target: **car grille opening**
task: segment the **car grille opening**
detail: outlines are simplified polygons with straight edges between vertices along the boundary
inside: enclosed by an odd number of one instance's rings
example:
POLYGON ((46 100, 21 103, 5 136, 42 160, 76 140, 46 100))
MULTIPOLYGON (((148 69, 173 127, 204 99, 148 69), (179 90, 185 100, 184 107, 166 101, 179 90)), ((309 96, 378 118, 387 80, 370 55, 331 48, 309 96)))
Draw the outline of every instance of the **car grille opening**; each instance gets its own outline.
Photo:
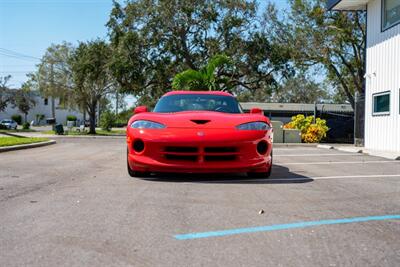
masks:
POLYGON ((206 155, 204 158, 205 161, 234 161, 236 159, 236 155, 206 155))
POLYGON ((193 122, 197 124, 201 124, 202 125, 207 123, 211 121, 209 120, 190 120, 193 122))
POLYGON ((268 149, 268 145, 266 141, 265 143, 264 139, 263 141, 260 141, 257 145, 257 152, 262 155, 266 154, 268 149))
POLYGON ((184 161, 192 161, 194 162, 198 160, 198 156, 194 155, 182 155, 170 154, 166 154, 165 157, 167 160, 184 161))
POLYGON ((143 141, 140 139, 136 139, 133 144, 133 148, 136 152, 140 152, 139 153, 143 151, 145 146, 143 141))
POLYGON ((196 153, 198 152, 198 148, 196 147, 186 147, 172 146, 169 146, 165 147, 165 152, 176 153, 196 153))
POLYGON ((219 162, 234 161, 238 159, 239 151, 237 147, 231 146, 210 146, 206 147, 184 146, 165 146, 162 152, 164 159, 168 161, 177 161, 200 162, 219 162))
POLYGON ((237 151, 236 147, 205 147, 204 150, 205 153, 232 153, 237 152, 237 151))

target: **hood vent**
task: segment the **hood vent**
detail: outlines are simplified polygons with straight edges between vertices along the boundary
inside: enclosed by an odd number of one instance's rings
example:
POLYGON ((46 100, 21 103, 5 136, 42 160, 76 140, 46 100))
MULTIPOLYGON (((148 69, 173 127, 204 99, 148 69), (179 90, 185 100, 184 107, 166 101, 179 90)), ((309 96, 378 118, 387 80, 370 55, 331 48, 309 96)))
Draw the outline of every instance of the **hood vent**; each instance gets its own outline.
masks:
POLYGON ((207 123, 211 121, 209 120, 190 120, 193 122, 197 124, 201 124, 202 125, 207 123))

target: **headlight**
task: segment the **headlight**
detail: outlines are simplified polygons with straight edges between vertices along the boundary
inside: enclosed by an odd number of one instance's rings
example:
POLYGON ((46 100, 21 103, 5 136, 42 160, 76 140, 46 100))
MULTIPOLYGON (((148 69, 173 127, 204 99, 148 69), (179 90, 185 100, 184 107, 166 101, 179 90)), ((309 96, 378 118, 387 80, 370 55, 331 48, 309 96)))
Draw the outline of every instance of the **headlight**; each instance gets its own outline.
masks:
POLYGON ((131 125, 132 128, 139 129, 160 129, 165 128, 165 125, 156 122, 144 120, 136 120, 138 121, 134 121, 131 125))
POLYGON ((266 123, 264 122, 251 122, 249 123, 245 123, 237 126, 236 128, 240 130, 255 130, 266 131, 272 128, 266 123))

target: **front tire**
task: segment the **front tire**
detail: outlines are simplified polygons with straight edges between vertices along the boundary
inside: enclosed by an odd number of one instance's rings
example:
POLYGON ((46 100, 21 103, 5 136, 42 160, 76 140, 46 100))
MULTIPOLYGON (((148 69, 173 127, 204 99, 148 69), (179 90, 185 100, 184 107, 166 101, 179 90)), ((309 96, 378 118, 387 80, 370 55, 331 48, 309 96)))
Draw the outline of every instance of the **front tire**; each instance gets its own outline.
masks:
POLYGON ((271 163, 269 169, 265 172, 251 172, 247 173, 247 176, 251 178, 263 178, 265 179, 270 177, 271 175, 272 169, 273 157, 272 150, 271 153, 271 163))
POLYGON ((128 174, 132 177, 144 177, 149 176, 149 173, 148 172, 144 172, 136 171, 132 169, 131 168, 129 164, 129 160, 128 159, 129 155, 129 151, 127 151, 127 168, 128 174))
POLYGON ((271 166, 267 172, 251 172, 247 173, 248 177, 251 178, 261 178, 265 179, 270 177, 271 173, 272 165, 271 166))

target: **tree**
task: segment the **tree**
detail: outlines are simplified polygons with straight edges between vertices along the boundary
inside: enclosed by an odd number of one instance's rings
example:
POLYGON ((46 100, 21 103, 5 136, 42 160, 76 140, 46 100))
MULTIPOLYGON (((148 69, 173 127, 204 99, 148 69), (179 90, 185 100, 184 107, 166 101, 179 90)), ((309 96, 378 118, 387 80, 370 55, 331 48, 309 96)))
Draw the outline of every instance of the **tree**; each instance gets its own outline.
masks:
POLYGON ((284 44, 290 52, 291 58, 298 68, 302 68, 309 69, 322 67, 325 71, 330 82, 342 91, 346 96, 349 102, 354 108, 355 104, 354 96, 355 92, 364 93, 364 55, 366 47, 365 39, 366 35, 366 13, 354 11, 342 12, 326 11, 326 1, 310 0, 290 0, 290 11, 283 14, 279 14, 273 5, 269 5, 265 13, 265 25, 274 43, 284 44))
POLYGON ((111 65, 112 73, 124 92, 131 93, 137 97, 139 103, 147 102, 151 103, 171 87, 172 79, 176 74, 188 69, 198 71, 209 59, 218 54, 224 54, 231 58, 236 68, 217 73, 216 77, 230 77, 232 86, 237 92, 246 91, 253 95, 257 91, 263 91, 270 92, 277 85, 280 78, 290 73, 290 67, 287 63, 288 54, 277 44, 271 44, 260 27, 256 1, 238 0, 233 1, 229 0, 214 1, 210 0, 184 0, 180 1, 170 0, 163 1, 147 0, 127 1, 125 7, 115 1, 108 24, 110 38, 114 53, 111 65))
POLYGON ((29 74, 31 86, 38 90, 43 97, 50 98, 51 102, 52 117, 55 118, 55 99, 59 97, 61 105, 68 105, 74 103, 67 103, 67 101, 72 98, 68 95, 72 86, 71 73, 69 59, 73 51, 73 47, 70 43, 64 42, 61 44, 52 44, 46 51, 41 61, 37 66, 38 68, 36 72, 29 74))
POLYGON ((76 102, 85 109, 89 116, 90 124, 89 134, 96 134, 95 125, 96 127, 96 113, 99 102, 109 93, 113 86, 113 81, 109 69, 109 62, 112 56, 112 52, 108 44, 101 40, 97 40, 79 44, 72 54, 70 60, 73 85, 71 90, 71 94, 76 102))
POLYGON ((323 101, 331 98, 328 92, 321 87, 321 85, 313 81, 309 78, 303 73, 299 73, 298 75, 285 81, 273 95, 272 100, 277 102, 296 103, 319 103, 323 101))
POLYGON ((24 83, 21 89, 15 90, 14 89, 13 95, 14 93, 14 97, 12 101, 14 108, 17 107, 20 112, 24 114, 24 118, 25 124, 27 121, 27 116, 29 112, 29 110, 35 106, 36 104, 29 87, 29 84, 25 83, 24 83))
POLYGON ((0 112, 4 111, 6 108, 8 104, 12 99, 12 96, 9 89, 7 85, 12 76, 10 75, 6 75, 8 76, 0 77, 0 112))
POLYGON ((232 64, 230 58, 225 55, 217 55, 210 59, 207 65, 202 68, 198 70, 189 69, 177 74, 174 78, 172 84, 172 88, 176 90, 222 90, 229 89, 230 85, 229 77, 216 77, 217 71, 221 71, 224 66, 232 64))

